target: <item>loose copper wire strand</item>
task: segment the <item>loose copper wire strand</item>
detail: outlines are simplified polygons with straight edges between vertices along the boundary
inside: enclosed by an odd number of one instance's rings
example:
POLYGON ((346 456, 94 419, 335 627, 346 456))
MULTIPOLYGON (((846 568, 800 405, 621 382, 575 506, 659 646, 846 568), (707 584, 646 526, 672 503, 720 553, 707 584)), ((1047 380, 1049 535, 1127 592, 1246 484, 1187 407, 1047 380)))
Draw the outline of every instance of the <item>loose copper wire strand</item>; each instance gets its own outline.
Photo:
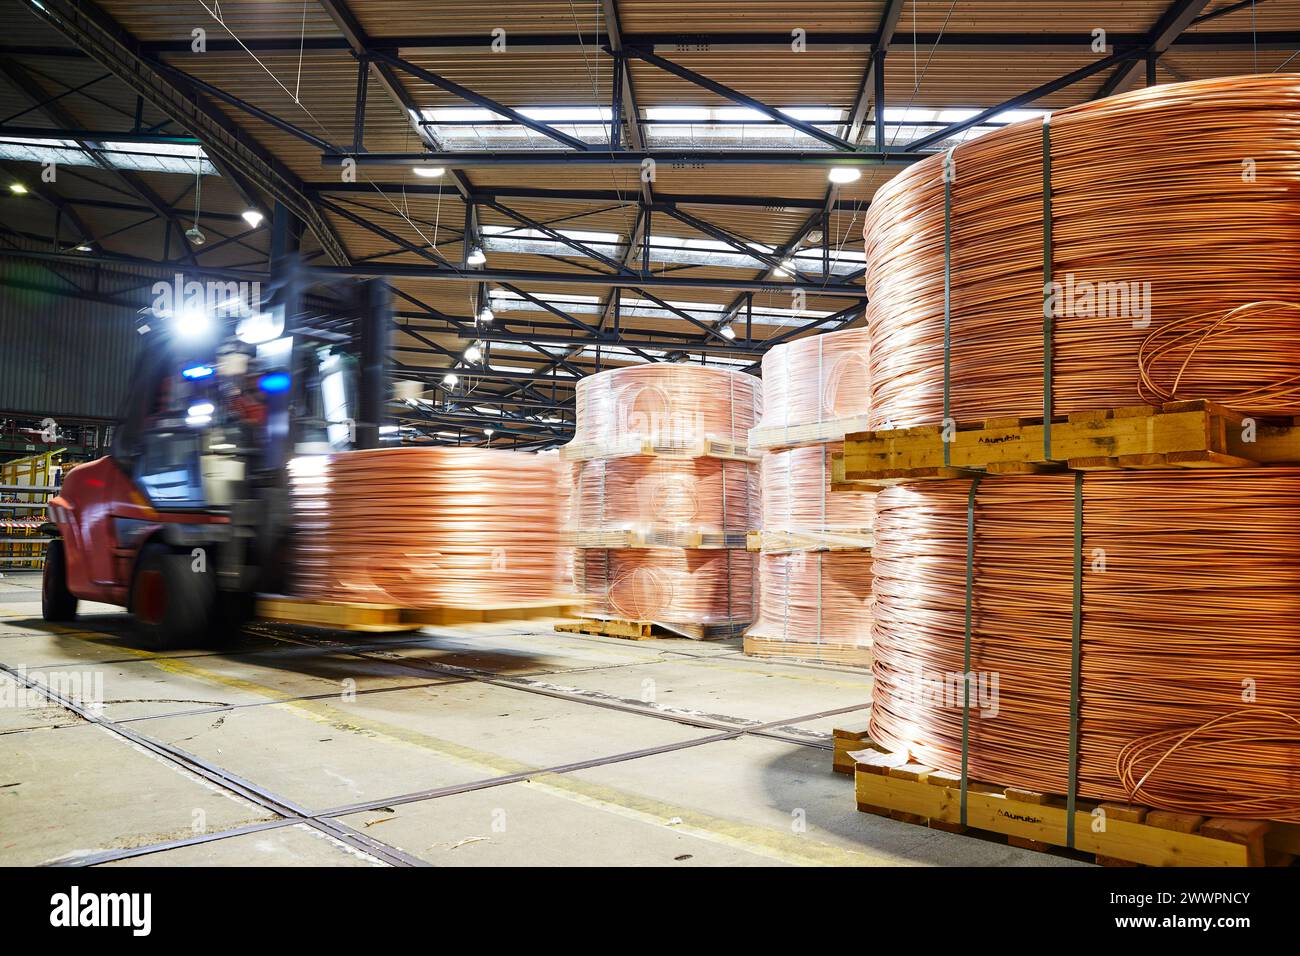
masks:
POLYGON ((710 458, 681 460, 638 456, 625 458, 599 459, 579 463, 575 469, 573 528, 580 531, 617 530, 675 530, 685 528, 706 532, 745 532, 759 528, 758 468, 750 463, 710 458))
MULTIPOLYGON (((1225 78, 1154 87, 1057 111, 1050 119, 1052 277, 1076 291, 1054 309, 1052 411, 1057 414, 1160 398, 1156 372, 1138 368, 1144 342, 1173 322, 1232 315, 1189 358, 1178 386, 1162 392, 1216 400, 1251 414, 1300 414, 1300 397, 1289 387, 1300 375, 1300 352, 1294 349, 1297 316, 1282 307, 1235 313, 1247 303, 1300 303, 1300 273, 1295 269, 1300 219, 1300 75, 1282 74, 1225 78), (1098 310, 1083 292, 1122 282, 1138 296, 1098 310), (1143 283, 1149 283, 1149 324, 1142 315, 1143 283)), ((1043 122, 1037 120, 1006 127, 957 146, 951 155, 951 417, 959 421, 1044 414, 1044 347, 1043 122)), ((875 193, 867 214, 865 232, 873 427, 939 424, 944 414, 944 154, 910 166, 875 193)))
MULTIPOLYGON (((1129 799, 1134 770, 1149 752, 1142 739, 1160 740, 1241 710, 1247 689, 1256 696, 1245 715, 1300 711, 1300 468, 1088 473, 1083 486, 1083 581, 1078 793, 1093 799, 1129 799)), ((973 683, 969 748, 970 778, 1059 794, 1067 789, 1074 560, 1074 479, 1073 475, 990 478, 981 483, 976 496, 971 656, 973 683), (999 676, 996 715, 976 699, 980 674, 999 676)), ((887 489, 876 498, 873 635, 874 673, 873 738, 892 749, 909 751, 919 762, 956 772, 961 765, 962 713, 959 675, 963 672, 968 481, 926 482, 887 489), (954 696, 934 698, 918 691, 945 679, 954 696)), ((1275 801, 1269 812, 1300 805, 1300 742, 1293 731, 1261 730, 1242 718, 1207 746, 1184 746, 1141 788, 1146 802, 1173 810, 1192 804, 1219 815, 1253 815, 1264 798, 1275 801)))
POLYGON ((579 552, 577 577, 580 590, 587 596, 586 613, 613 616, 629 620, 689 624, 747 623, 753 619, 755 608, 755 556, 741 549, 584 549, 579 552))
POLYGON ((806 337, 774 347, 765 354, 762 363, 764 410, 760 427, 787 427, 864 414, 868 411, 870 367, 867 356, 869 331, 865 328, 855 328, 806 337))
POLYGON ((744 444, 761 408, 761 383, 756 377, 728 369, 667 363, 656 363, 608 370, 579 380, 576 387, 575 402, 576 422, 573 442, 613 442, 625 439, 649 439, 658 443, 675 442, 690 443, 708 437, 744 444))
POLYGON ((831 491, 832 455, 843 451, 843 442, 837 442, 765 453, 761 463, 761 478, 763 529, 768 531, 803 532, 863 531, 872 528, 874 491, 831 491))
MULTIPOLYGON (((1209 758, 1230 769, 1234 763, 1250 761, 1259 743, 1300 751, 1300 720, 1295 715, 1274 709, 1250 709, 1224 714, 1189 729, 1178 728, 1145 736, 1126 745, 1117 756, 1117 772, 1132 801, 1191 813, 1225 815, 1222 793, 1191 790, 1181 781, 1196 783, 1199 764, 1209 758)), ((1292 767, 1290 773, 1279 774, 1275 779, 1242 781, 1238 794, 1233 796, 1231 815, 1271 819, 1300 823, 1300 768, 1292 767)))
POLYGON ((759 597, 757 618, 747 632, 749 636, 812 645, 831 643, 871 647, 872 561, 870 553, 864 551, 822 552, 800 551, 796 552, 761 554, 759 564, 759 597))
POLYGON ((326 457, 299 459, 291 465, 291 492, 295 523, 294 592, 317 599, 394 603, 404 606, 494 607, 561 597, 562 590, 561 485, 559 460, 511 451, 445 447, 388 449, 349 452, 326 457))

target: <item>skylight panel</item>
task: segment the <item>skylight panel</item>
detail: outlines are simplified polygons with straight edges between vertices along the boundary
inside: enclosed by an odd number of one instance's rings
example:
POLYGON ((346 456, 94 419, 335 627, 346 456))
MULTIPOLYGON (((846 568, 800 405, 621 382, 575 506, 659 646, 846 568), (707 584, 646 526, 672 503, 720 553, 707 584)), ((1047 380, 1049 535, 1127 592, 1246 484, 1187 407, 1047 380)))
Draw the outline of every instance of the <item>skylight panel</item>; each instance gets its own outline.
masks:
MULTIPOLYGON (((757 110, 744 107, 651 107, 644 110, 646 137, 651 146, 668 147, 711 146, 720 147, 821 149, 830 147, 821 140, 776 120, 757 110)), ((836 133, 846 120, 845 110, 828 107, 803 106, 777 108, 789 117, 813 124, 829 133, 836 133)))
MULTIPOLYGON (((447 107, 422 109, 419 116, 431 129, 436 138, 453 149, 504 148, 562 148, 549 137, 492 110, 472 107, 447 107)), ((613 109, 606 107, 556 106, 519 108, 518 112, 530 119, 552 126, 557 131, 588 142, 600 143, 608 140, 613 109)))
MULTIPOLYGON (((198 146, 185 144, 106 141, 97 144, 96 152, 108 163, 117 168, 145 172, 162 172, 194 175, 197 168, 204 175, 217 175, 217 170, 198 146)), ((26 137, 2 137, 0 141, 0 159, 40 163, 53 163, 71 166, 98 166, 96 159, 73 140, 26 137)))

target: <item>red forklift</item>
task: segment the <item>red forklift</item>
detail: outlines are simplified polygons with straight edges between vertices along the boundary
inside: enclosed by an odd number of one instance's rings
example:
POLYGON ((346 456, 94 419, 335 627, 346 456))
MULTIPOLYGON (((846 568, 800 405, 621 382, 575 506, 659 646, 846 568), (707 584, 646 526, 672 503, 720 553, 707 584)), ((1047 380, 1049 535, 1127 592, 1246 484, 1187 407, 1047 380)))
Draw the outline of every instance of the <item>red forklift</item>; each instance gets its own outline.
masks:
MULTIPOLYGON (((131 394, 107 456, 73 469, 49 505, 48 542, 43 576, 42 609, 46 621, 67 622, 76 616, 79 599, 128 608, 142 637, 155 648, 214 644, 234 634, 253 613, 257 593, 283 593, 292 532, 287 465, 295 457, 377 446, 388 391, 384 371, 393 326, 389 291, 384 280, 308 287, 306 270, 294 260, 274 269, 267 296, 238 296, 236 302, 175 302, 174 310, 146 315, 148 344, 133 377, 131 394)), ((232 283, 212 283, 230 292, 232 283)))

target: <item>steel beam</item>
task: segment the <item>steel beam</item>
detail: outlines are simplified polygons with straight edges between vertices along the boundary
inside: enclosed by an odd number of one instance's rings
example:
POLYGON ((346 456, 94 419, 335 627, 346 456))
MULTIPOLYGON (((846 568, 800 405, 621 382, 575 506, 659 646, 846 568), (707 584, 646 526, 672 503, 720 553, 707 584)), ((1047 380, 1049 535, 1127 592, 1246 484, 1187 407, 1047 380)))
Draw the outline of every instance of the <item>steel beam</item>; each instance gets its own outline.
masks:
POLYGON ((846 139, 853 144, 859 143, 864 125, 869 97, 874 98, 877 137, 875 145, 878 151, 884 149, 883 138, 881 131, 883 124, 883 77, 884 59, 894 35, 903 5, 903 0, 886 0, 874 41, 868 66, 857 93, 849 119, 846 139))
POLYGON ((43 0, 40 4, 30 2, 27 9, 117 76, 123 83, 162 113, 200 139, 211 159, 228 164, 295 212, 312 229, 326 256, 335 263, 346 264, 350 256, 302 190, 301 182, 244 132, 235 130, 227 119, 199 102, 195 94, 181 90, 166 79, 154 62, 140 55, 138 42, 89 0, 43 0))
MULTIPOLYGON (((676 164, 693 165, 852 166, 862 168, 885 166, 905 166, 929 155, 912 150, 883 153, 874 151, 750 149, 678 149, 565 151, 524 149, 490 151, 396 152, 351 153, 339 151, 322 153, 322 167, 336 166, 351 158, 359 165, 415 166, 432 165, 465 168, 499 166, 550 166, 554 165, 639 166, 646 160, 667 165, 676 164)), ((1118 57, 1088 69, 1086 75, 1102 70, 1123 58, 1118 57)), ((1049 91, 1042 88, 1024 96, 1032 99, 1060 88, 1054 85, 1049 91)))
MULTIPOLYGON (((619 40, 628 46, 664 53, 719 52, 789 52, 791 39, 788 31, 718 31, 685 34, 669 32, 622 33, 619 40)), ((1011 51, 1031 49, 1087 49, 1093 40, 1090 33, 1065 31, 1041 33, 1029 32, 917 32, 917 47, 931 47, 941 40, 946 49, 965 51, 1011 51)), ((346 37, 313 36, 301 37, 297 34, 280 37, 208 38, 208 52, 297 52, 345 51, 351 49, 346 37)), ((411 53, 452 54, 489 50, 490 39, 484 34, 455 35, 444 33, 387 36, 371 41, 373 48, 411 53)), ((809 31, 806 40, 809 51, 870 53, 878 43, 878 34, 866 31, 809 31)), ((510 32, 510 49, 540 52, 580 52, 586 48, 576 36, 557 34, 527 34, 510 32)), ((1249 49, 1253 40, 1251 31, 1198 32, 1180 37, 1174 46, 1197 47, 1213 51, 1249 49)), ((75 51, 44 44, 0 44, 0 54, 61 57, 77 55, 75 51)), ((146 54, 190 53, 191 39, 186 36, 145 42, 140 47, 146 54)), ((1258 32, 1259 49, 1294 49, 1297 30, 1258 32)), ((1118 47, 1143 44, 1143 33, 1112 32, 1110 39, 1118 47)), ((1195 22, 1202 22, 1248 6, 1249 0, 1204 15, 1195 22)))
MULTIPOLYGON (((1147 36, 1141 50, 1148 57, 1148 84, 1153 85, 1154 61, 1150 60, 1151 55, 1158 56, 1168 50, 1171 44, 1198 18, 1210 0, 1176 0, 1165 11, 1147 36)), ((1139 59, 1131 59, 1121 64, 1102 86, 1095 98, 1100 99, 1123 91, 1135 77, 1141 64, 1139 59)))
POLYGON ((563 133, 544 123, 538 122, 507 106, 462 86, 447 78, 420 67, 396 56, 374 49, 369 55, 374 59, 394 67, 476 105, 506 117, 538 133, 580 152, 588 150, 590 145, 581 140, 563 133))
POLYGON ((1018 108, 1119 64, 1137 60, 1143 56, 1143 51, 1133 49, 1114 53, 979 113, 972 117, 949 125, 933 133, 905 144, 908 151, 915 152, 938 144, 971 127, 976 126, 1008 110, 1018 108))

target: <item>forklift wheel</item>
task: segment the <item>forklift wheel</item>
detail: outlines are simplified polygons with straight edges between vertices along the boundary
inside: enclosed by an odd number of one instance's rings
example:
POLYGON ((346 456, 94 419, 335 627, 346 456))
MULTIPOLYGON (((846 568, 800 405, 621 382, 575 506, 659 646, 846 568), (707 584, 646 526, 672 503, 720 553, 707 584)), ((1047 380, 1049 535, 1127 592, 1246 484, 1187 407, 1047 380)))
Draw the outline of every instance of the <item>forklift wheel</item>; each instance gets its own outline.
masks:
POLYGON ((144 547, 138 561, 131 591, 131 608, 139 632, 157 649, 204 645, 210 636, 215 608, 215 589, 211 572, 194 570, 189 552, 177 552, 157 542, 144 547))
POLYGON ((54 539, 47 543, 42 584, 42 615, 44 620, 54 622, 64 622, 74 620, 77 611, 78 599, 68 590, 64 543, 61 539, 54 539))

